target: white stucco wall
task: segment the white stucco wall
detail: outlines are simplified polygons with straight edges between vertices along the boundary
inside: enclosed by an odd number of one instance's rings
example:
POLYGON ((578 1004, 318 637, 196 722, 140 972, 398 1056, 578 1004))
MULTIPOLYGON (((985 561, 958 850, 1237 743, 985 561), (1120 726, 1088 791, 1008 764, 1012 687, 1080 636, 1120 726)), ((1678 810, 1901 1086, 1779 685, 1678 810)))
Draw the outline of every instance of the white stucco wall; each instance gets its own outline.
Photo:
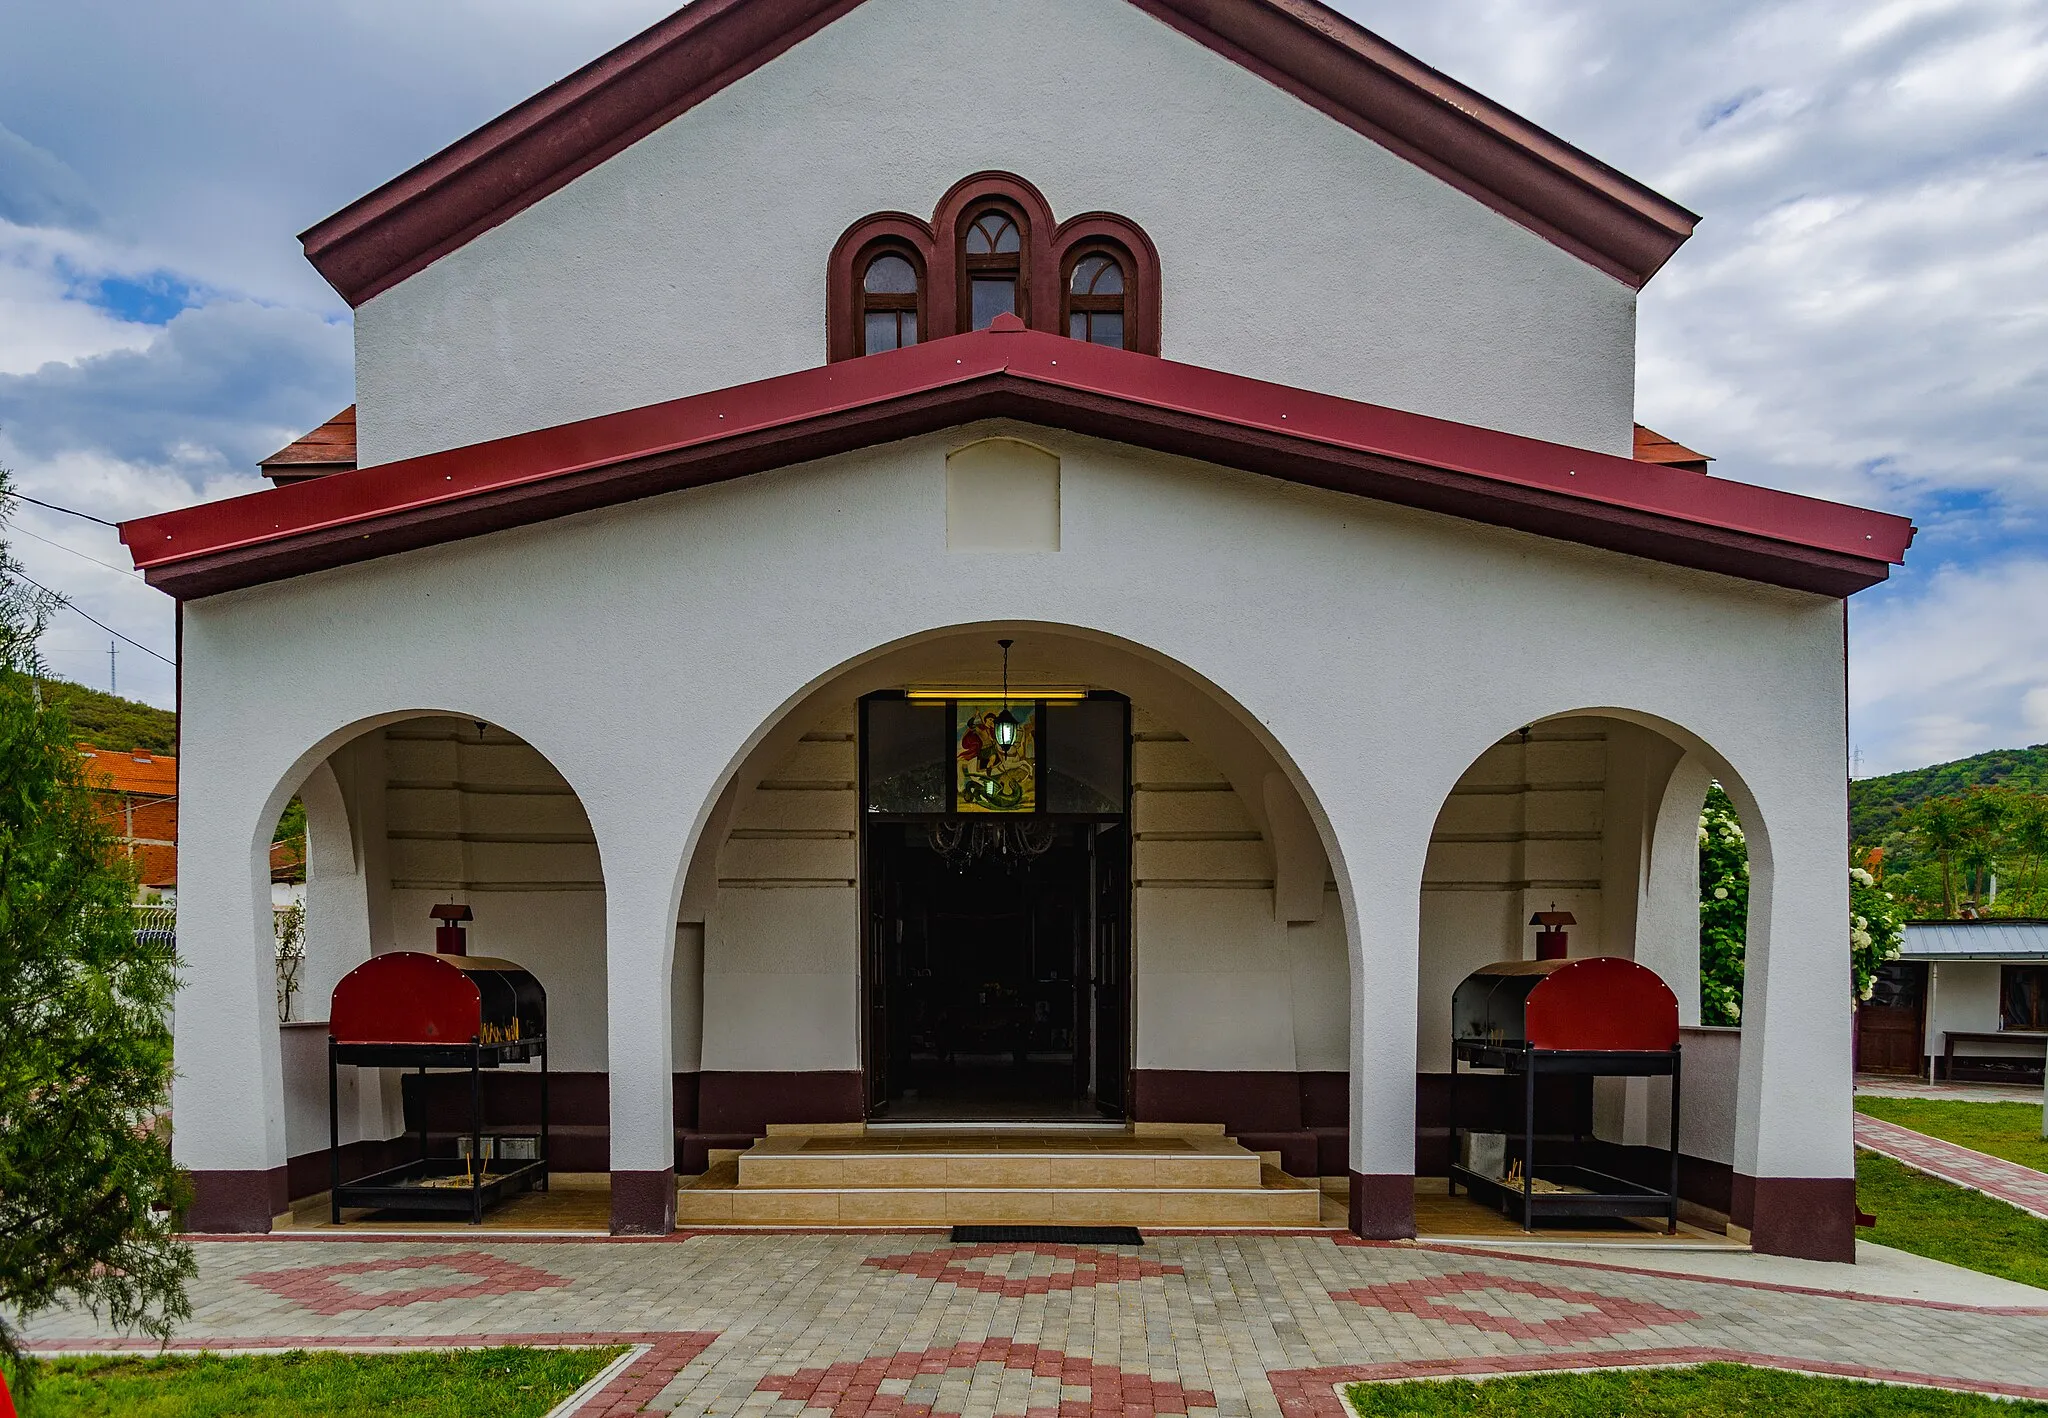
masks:
POLYGON ((1584 709, 1667 721, 1737 792, 1760 868, 1735 1164, 1755 1176, 1847 1176, 1850 1171, 1847 980, 1831 927, 1847 909, 1838 842, 1845 803, 1840 605, 1036 429, 1019 430, 1063 457, 1059 553, 949 553, 944 550, 944 457, 982 426, 189 604, 186 616, 183 936, 192 980, 179 1005, 178 1155, 190 1166, 223 1169, 269 1166, 283 1148, 273 1003, 258 954, 260 842, 300 767, 378 718, 434 703, 520 735, 577 790, 605 867, 607 1061, 613 1073, 614 1166, 667 1166, 672 977, 683 870, 727 776, 787 707, 880 645, 975 621, 992 636, 1052 624, 1121 638, 1162 675, 1197 676, 1306 790, 1330 856, 1350 948, 1354 1167, 1372 1173, 1412 1168, 1416 1030, 1399 1026, 1420 996, 1422 891, 1430 832, 1459 778, 1516 727, 1584 709), (661 772, 620 743, 661 739, 661 772))
MULTIPOLYGON (((1930 964, 1931 999, 1923 1045, 1931 1057, 1944 1053, 1944 1032, 1993 1032, 2001 1029, 2001 963, 1979 961, 1947 961, 1930 964)), ((1956 1052, 1960 1055, 2031 1055, 2039 1046, 2033 1041, 2006 1049, 1994 1042, 1959 1041, 1956 1052)))
POLYGON ((1616 281, 1121 0, 872 0, 796 48, 355 312, 360 460, 367 465, 823 364, 826 260, 838 236, 860 216, 896 208, 927 219, 948 187, 977 170, 1011 170, 1041 187, 1059 219, 1107 208, 1140 223, 1156 243, 1163 268, 1163 354, 1175 359, 1626 456, 1631 452, 1635 293, 1616 281))

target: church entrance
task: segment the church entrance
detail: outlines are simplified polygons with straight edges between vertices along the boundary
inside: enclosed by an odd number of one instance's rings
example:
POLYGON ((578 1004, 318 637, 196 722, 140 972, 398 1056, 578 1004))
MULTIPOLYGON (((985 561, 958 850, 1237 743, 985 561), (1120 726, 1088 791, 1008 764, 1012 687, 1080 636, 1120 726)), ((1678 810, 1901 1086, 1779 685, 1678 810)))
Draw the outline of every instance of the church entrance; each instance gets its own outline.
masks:
POLYGON ((916 695, 872 695, 861 707, 864 1052, 869 1114, 878 1121, 1093 1121, 1124 1116, 1129 1058, 1129 709, 1122 697, 1073 691, 1063 698, 1010 700, 916 695))

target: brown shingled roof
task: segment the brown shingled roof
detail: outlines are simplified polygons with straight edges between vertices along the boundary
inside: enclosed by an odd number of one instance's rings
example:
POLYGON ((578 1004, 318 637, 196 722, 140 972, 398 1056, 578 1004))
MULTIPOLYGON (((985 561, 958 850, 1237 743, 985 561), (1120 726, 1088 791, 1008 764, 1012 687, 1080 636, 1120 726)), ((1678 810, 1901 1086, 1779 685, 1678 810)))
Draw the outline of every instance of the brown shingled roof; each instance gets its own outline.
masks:
POLYGON ((263 460, 259 465, 264 475, 280 486, 351 469, 356 466, 356 410, 353 404, 338 413, 324 424, 263 460))
POLYGON ((1633 454, 1634 460, 1679 468, 1705 474, 1711 457, 1686 447, 1640 424, 1635 424, 1633 454))

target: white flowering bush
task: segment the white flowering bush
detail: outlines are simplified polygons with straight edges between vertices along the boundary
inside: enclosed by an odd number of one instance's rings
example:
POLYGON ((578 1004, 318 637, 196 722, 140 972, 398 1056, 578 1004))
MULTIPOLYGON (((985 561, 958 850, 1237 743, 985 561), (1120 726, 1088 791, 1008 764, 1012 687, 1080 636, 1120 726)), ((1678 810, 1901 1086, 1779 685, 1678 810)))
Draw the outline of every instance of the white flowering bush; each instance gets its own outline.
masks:
POLYGON ((1717 783, 1711 787, 1699 821, 1701 1014, 1705 1025, 1733 1026, 1740 1022, 1749 889, 1749 866, 1745 836, 1731 800, 1717 783))
POLYGON ((1899 956, 1904 940, 1906 911, 1873 873, 1858 866, 1850 869, 1851 913, 1849 938, 1854 992, 1858 1002, 1870 999, 1880 965, 1899 956))
MULTIPOLYGON (((1711 786, 1699 823, 1700 881, 1701 1008, 1703 1024, 1732 1026, 1740 1023, 1750 877, 1746 839, 1732 802, 1718 784, 1711 786)), ((1872 871, 1859 866, 1849 869, 1851 907, 1848 933, 1854 997, 1858 1002, 1870 999, 1879 967, 1902 950, 1907 912, 1872 871)))

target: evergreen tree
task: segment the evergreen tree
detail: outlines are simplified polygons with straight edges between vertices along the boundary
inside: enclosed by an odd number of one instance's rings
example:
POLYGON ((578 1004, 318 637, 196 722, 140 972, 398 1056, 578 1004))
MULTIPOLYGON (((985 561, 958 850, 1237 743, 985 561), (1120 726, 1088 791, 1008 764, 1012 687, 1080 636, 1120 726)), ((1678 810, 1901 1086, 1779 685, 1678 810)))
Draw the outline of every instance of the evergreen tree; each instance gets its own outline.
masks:
MULTIPOLYGON (((38 694, 36 639, 57 602, 21 582, 18 566, 0 542, 0 1356, 27 1379, 17 1323, 56 1305, 77 1306, 161 1338, 189 1311, 183 1284, 197 1271, 188 1249, 175 1239, 173 1219, 184 1189, 168 1148, 171 1045, 168 1016, 177 977, 174 952, 138 942, 134 881, 99 813, 66 716, 38 694)), ((5 473, 0 470, 0 528, 12 510, 5 473)))

